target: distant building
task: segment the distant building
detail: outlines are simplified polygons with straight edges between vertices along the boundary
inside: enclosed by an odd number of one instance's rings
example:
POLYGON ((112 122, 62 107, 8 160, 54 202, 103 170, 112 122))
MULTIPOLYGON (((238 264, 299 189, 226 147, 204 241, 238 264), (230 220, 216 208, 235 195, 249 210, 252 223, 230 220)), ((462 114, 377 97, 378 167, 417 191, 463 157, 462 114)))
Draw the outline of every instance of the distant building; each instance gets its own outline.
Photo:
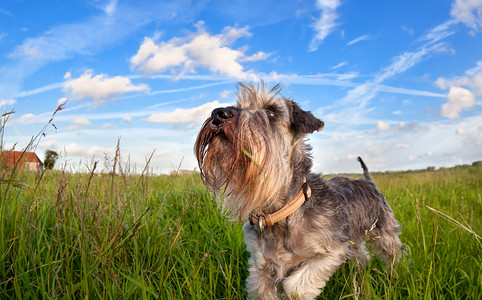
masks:
POLYGON ((17 171, 24 168, 29 171, 39 172, 43 172, 43 164, 37 155, 33 152, 11 151, 2 151, 0 155, 0 162, 3 167, 9 168, 13 168, 17 165, 17 171))

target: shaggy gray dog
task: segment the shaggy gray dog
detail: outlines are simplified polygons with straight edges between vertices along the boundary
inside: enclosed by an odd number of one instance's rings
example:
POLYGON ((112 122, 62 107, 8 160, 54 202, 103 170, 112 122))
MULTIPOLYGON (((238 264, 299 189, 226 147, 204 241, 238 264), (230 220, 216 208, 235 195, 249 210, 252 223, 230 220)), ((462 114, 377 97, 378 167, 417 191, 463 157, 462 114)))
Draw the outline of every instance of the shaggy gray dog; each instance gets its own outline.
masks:
POLYGON ((398 259, 402 245, 398 237, 401 231, 391 209, 377 188, 362 160, 358 158, 364 172, 364 179, 354 180, 343 177, 337 177, 327 180, 311 172, 312 162, 310 154, 311 147, 304 142, 305 135, 322 129, 325 124, 310 112, 304 111, 292 100, 279 96, 280 89, 278 85, 268 91, 266 84, 239 84, 236 106, 215 109, 200 130, 194 148, 204 184, 213 192, 216 198, 233 217, 246 222, 243 226, 247 248, 251 254, 247 288, 250 299, 279 299, 283 294, 290 299, 315 299, 336 269, 347 260, 353 258, 363 265, 370 257, 364 244, 369 243, 377 254, 387 263, 392 264, 398 259))

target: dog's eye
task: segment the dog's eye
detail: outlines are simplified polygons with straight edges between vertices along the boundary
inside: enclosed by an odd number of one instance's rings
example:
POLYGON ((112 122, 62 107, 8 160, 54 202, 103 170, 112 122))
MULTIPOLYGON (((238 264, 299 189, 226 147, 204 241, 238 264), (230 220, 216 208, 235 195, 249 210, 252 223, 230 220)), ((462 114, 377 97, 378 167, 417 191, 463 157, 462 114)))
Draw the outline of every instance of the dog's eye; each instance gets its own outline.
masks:
POLYGON ((266 108, 265 110, 268 117, 268 118, 272 119, 272 118, 276 117, 277 108, 275 106, 271 105, 267 107, 266 108))

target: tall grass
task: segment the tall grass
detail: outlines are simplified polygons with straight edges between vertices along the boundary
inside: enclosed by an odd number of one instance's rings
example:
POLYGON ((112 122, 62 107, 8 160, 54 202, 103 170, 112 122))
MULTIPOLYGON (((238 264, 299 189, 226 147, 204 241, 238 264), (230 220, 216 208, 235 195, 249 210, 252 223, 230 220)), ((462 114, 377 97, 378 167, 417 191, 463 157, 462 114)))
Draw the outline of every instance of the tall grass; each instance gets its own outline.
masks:
MULTIPOLYGON (((244 281, 247 275, 247 257, 240 224, 229 221, 222 216, 211 195, 202 185, 196 173, 162 176, 69 173, 61 171, 46 171, 39 181, 40 175, 16 170, 15 185, 5 180, 0 186, 0 298, 79 298, 238 299, 245 298, 244 281)), ((463 167, 430 172, 374 175, 375 179, 386 196, 403 228, 402 240, 407 246, 405 258, 394 269, 391 277, 384 266, 376 257, 364 269, 359 269, 351 261, 336 272, 324 290, 321 299, 361 298, 380 299, 433 299, 437 298, 460 299, 480 299, 482 295, 481 245, 474 234, 441 216, 437 212, 450 216, 476 233, 480 233, 482 209, 481 191, 482 167, 463 167)))
MULTIPOLYGON (((31 298, 52 299, 68 298, 137 299, 243 299, 247 296, 244 290, 248 259, 240 223, 228 221, 221 213, 212 196, 202 185, 196 172, 174 172, 170 175, 156 176, 149 175, 146 168, 141 175, 129 174, 122 165, 118 146, 112 170, 109 174, 96 172, 96 162, 90 166, 91 173, 74 173, 63 170, 46 171, 40 174, 0 167, 0 298, 25 299, 31 298)), ((359 268, 352 262, 348 262, 334 274, 319 299, 482 299, 481 221, 482 209, 482 167, 467 166, 435 171, 405 173, 375 174, 374 178, 385 195, 402 227, 401 239, 406 245, 405 258, 388 273, 386 266, 374 257, 365 268, 359 268)))
POLYGON ((150 297, 167 298, 189 296, 196 298, 210 298, 214 295, 237 296, 244 267, 239 266, 244 261, 245 252, 238 247, 232 248, 232 243, 242 245, 242 234, 232 230, 232 224, 223 219, 209 193, 200 185, 197 175, 148 177, 146 185, 141 177, 132 175, 125 177, 100 174, 71 174, 59 171, 45 172, 37 188, 38 175, 20 171, 16 177, 28 187, 1 185, 0 213, 1 217, 0 230, 0 298, 8 297, 21 298, 37 297, 48 298, 100 298, 135 298, 150 297))

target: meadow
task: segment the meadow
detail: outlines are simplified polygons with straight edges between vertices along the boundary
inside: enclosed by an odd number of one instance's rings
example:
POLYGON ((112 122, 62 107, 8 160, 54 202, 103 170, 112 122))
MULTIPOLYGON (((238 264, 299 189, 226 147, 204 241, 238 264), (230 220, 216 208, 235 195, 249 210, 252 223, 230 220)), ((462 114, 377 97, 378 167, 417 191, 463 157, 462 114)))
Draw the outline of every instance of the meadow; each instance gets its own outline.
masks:
MULTIPOLYGON (((244 288, 248 259, 240 223, 231 221, 221 213, 211 194, 202 184, 198 172, 174 172, 170 175, 130 174, 122 171, 121 164, 116 161, 111 172, 97 172, 95 161, 90 167, 92 172, 88 173, 48 170, 38 174, 20 170, 0 169, 0 299, 246 299, 244 288)), ((386 266, 375 257, 362 269, 352 262, 347 262, 332 276, 319 299, 482 299, 482 242, 479 236, 482 230, 482 166, 465 166, 444 169, 413 172, 397 172, 374 174, 374 179, 386 197, 402 227, 401 241, 406 244, 405 257, 388 275, 386 266)))

